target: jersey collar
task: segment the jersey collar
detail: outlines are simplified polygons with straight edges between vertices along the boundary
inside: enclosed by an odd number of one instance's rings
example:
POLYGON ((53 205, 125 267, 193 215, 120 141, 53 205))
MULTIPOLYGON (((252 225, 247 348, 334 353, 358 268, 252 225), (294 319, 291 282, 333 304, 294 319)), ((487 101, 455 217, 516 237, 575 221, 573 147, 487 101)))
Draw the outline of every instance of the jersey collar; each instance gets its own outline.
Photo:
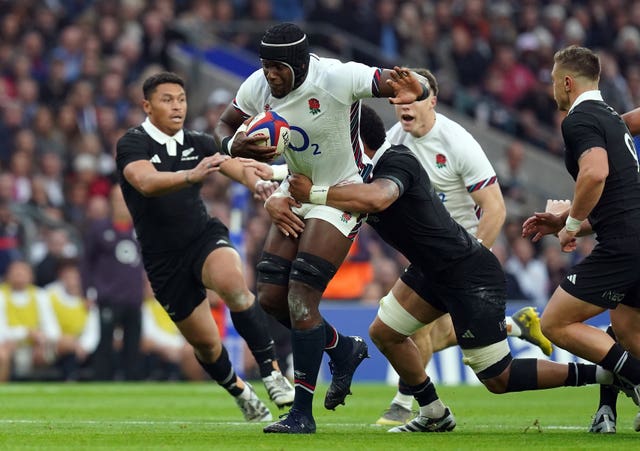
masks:
MULTIPOLYGON (((157 142, 162 145, 166 145, 171 139, 177 142, 181 145, 183 145, 184 137, 184 133, 182 129, 172 136, 170 136, 159 130, 156 126, 152 124, 148 117, 142 124, 142 126, 149 136, 157 142)), ((175 147, 173 147, 174 150, 173 155, 175 155, 175 147)), ((167 148, 169 151, 169 147, 167 144, 167 148)))
POLYGON ((372 161, 374 167, 374 169, 377 164, 379 160, 382 156, 391 146, 391 145, 386 139, 384 142, 378 149, 374 155, 372 161))
POLYGON ((570 114, 576 106, 580 103, 584 101, 592 100, 599 101, 603 101, 603 99, 600 90, 590 90, 584 92, 578 96, 569 110, 568 114, 570 114))

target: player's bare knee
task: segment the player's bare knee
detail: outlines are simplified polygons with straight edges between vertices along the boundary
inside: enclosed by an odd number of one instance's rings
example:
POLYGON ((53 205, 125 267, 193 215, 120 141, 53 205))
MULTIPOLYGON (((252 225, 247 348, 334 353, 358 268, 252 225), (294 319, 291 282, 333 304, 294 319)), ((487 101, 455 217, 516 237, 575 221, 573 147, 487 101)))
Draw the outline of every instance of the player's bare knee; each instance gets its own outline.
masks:
POLYGON ((227 289, 222 289, 216 292, 225 303, 230 310, 236 312, 245 310, 253 304, 255 298, 252 293, 243 287, 230 287, 227 289))
POLYGON ((219 357, 221 353, 222 349, 222 344, 219 339, 215 340, 209 340, 205 339, 201 340, 196 339, 189 343, 192 345, 192 346, 196 355, 202 362, 207 363, 212 363, 216 361, 219 357))
POLYGON ((490 379, 485 379, 481 381, 488 391, 494 394, 503 394, 508 392, 507 387, 507 382, 498 376, 490 379))
POLYGON ((297 292, 293 292, 289 294, 288 301, 288 307, 291 320, 295 323, 304 322, 311 320, 313 318, 315 309, 311 307, 307 301, 304 296, 300 296, 297 292))
POLYGON ((407 336, 392 329, 377 317, 376 318, 369 327, 369 336, 379 350, 384 354, 386 354, 386 350, 394 346, 402 343, 409 338, 407 336))
POLYGON ((377 318, 369 327, 369 336, 378 349, 382 349, 384 342, 384 336, 383 329, 385 325, 377 318))

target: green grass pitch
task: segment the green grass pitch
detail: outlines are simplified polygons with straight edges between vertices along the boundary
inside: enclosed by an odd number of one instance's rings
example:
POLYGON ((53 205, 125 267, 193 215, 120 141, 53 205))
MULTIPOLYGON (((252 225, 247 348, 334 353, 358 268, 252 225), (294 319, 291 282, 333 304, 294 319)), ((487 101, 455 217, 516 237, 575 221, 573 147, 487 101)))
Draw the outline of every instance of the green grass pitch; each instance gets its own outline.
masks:
MULTIPOLYGON (((630 399, 621 394, 618 405, 618 433, 614 435, 588 434, 587 428, 597 403, 598 387, 565 388, 494 396, 481 386, 439 386, 438 391, 443 401, 452 408, 458 424, 454 432, 438 434, 388 434, 386 428, 373 424, 394 394, 394 388, 380 384, 354 384, 346 406, 339 406, 335 412, 325 410, 322 406, 326 385, 317 388, 315 414, 318 432, 308 436, 289 436, 262 433, 262 424, 245 424, 233 400, 215 383, 118 383, 40 384, 15 383, 0 386, 0 450, 28 449, 93 450, 98 449, 121 450, 287 450, 436 450, 447 449, 470 450, 482 449, 491 450, 506 449, 609 450, 640 449, 640 434, 631 429, 637 409, 630 399)), ((254 383, 259 395, 266 400, 266 392, 261 383, 254 383)), ((274 418, 281 412, 272 407, 274 418)))

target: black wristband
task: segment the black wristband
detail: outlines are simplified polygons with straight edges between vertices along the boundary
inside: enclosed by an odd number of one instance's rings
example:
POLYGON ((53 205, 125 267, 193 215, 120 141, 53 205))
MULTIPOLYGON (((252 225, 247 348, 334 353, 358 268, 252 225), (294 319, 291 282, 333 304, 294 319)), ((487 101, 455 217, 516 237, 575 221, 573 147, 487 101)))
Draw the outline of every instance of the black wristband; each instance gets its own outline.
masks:
POLYGON ((423 83, 422 88, 422 94, 416 98, 416 101, 420 101, 424 100, 428 98, 430 93, 429 92, 429 88, 425 85, 423 83))
POLYGON ((228 148, 228 144, 229 142, 232 138, 232 136, 227 136, 221 139, 221 152, 227 155, 230 155, 230 149, 228 148))

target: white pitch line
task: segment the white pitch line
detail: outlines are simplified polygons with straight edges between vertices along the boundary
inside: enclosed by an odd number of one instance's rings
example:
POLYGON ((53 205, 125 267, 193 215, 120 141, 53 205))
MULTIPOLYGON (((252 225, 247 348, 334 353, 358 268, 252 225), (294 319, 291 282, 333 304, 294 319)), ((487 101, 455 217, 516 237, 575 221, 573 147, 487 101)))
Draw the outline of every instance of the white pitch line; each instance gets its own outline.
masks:
MULTIPOLYGON (((241 422, 209 421, 179 420, 80 420, 71 419, 69 420, 31 419, 0 419, 0 424, 10 425, 13 424, 31 424, 38 425, 42 424, 53 425, 59 424, 64 425, 70 424, 77 425, 121 425, 125 426, 130 425, 150 426, 179 425, 224 426, 245 426, 254 424, 259 425, 266 425, 270 422, 255 423, 241 422)), ((320 423, 318 427, 359 428, 367 427, 365 428, 381 429, 387 427, 374 424, 352 423, 320 423)), ((550 425, 541 427, 542 431, 549 430, 557 430, 578 431, 585 430, 585 426, 559 426, 550 425)), ((496 429, 496 426, 482 425, 475 425, 468 427, 458 425, 457 430, 464 430, 468 432, 478 429, 496 429)), ((520 431, 524 429, 515 427, 507 428, 501 427, 500 430, 505 431, 520 431)), ((530 426, 528 433, 533 433, 538 432, 536 426, 530 426)))

